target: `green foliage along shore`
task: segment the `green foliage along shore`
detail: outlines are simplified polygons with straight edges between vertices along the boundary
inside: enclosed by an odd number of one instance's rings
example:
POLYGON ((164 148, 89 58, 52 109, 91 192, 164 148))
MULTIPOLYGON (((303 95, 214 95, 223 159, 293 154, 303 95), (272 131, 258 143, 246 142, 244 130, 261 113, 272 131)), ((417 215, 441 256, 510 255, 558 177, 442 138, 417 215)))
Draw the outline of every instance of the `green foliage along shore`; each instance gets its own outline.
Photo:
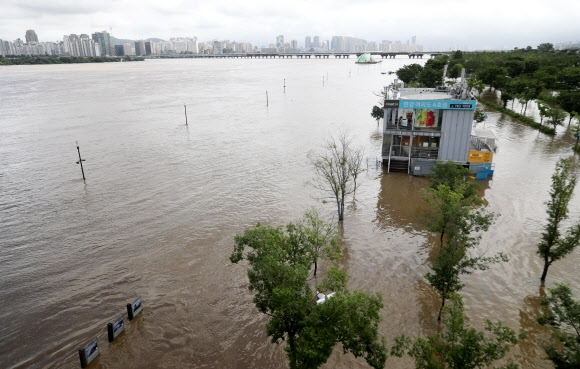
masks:
POLYGON ((526 116, 520 114, 512 110, 505 108, 498 104, 482 99, 478 99, 479 102, 490 107, 494 109, 510 116, 531 127, 535 128, 544 133, 554 135, 555 133, 554 128, 541 124, 526 116))
POLYGON ((556 127, 563 124, 568 112, 568 126, 580 109, 580 50, 575 49, 565 50, 555 50, 551 43, 543 43, 534 48, 530 47, 507 51, 463 52, 459 50, 449 55, 441 55, 427 61, 424 66, 413 64, 405 66, 396 72, 397 76, 410 87, 435 87, 451 82, 459 77, 461 69, 465 68, 468 79, 468 85, 481 93, 487 86, 492 91, 496 90, 501 91, 502 106, 479 98, 480 102, 515 118, 522 122, 547 134, 555 134, 556 127), (529 101, 541 101, 547 111, 539 123, 525 116, 529 101), (523 105, 523 111, 519 114, 507 108, 507 102, 517 100, 523 105), (445 82, 442 77, 445 64, 448 68, 445 82), (542 124, 544 117, 548 118, 546 127, 542 124))
POLYGON ((0 66, 15 65, 25 65, 48 64, 63 64, 86 63, 100 63, 109 62, 132 61, 144 61, 144 58, 140 57, 132 57, 128 56, 123 58, 117 57, 108 57, 104 56, 96 57, 73 57, 39 56, 20 56, 4 57, 0 56, 0 66))

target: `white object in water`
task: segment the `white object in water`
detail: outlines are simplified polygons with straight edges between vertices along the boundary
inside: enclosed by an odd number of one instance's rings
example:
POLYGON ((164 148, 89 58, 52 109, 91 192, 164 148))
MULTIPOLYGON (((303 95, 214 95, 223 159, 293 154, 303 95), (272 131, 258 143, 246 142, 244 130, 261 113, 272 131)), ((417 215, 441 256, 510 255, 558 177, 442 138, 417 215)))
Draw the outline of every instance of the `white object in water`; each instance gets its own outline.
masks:
POLYGON ((318 292, 317 292, 316 297, 317 299, 316 303, 319 304, 323 303, 324 302, 335 295, 335 292, 325 295, 324 293, 318 292))

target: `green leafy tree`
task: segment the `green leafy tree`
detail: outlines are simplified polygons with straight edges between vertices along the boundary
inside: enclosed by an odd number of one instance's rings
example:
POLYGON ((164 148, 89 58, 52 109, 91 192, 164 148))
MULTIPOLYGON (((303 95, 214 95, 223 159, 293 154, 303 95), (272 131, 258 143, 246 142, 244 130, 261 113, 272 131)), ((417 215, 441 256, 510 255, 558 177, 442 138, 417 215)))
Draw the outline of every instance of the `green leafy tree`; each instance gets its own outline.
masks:
POLYGON ((457 164, 452 161, 439 161, 431 168, 432 172, 428 177, 430 180, 430 187, 436 190, 440 184, 448 186, 452 191, 461 193, 463 199, 469 199, 466 205, 480 205, 482 200, 477 197, 477 191, 482 188, 475 182, 470 179, 471 173, 469 169, 457 164))
POLYGON ((552 43, 542 43, 536 47, 539 52, 550 52, 554 51, 554 48, 552 43))
POLYGON ((456 79, 460 77, 461 76, 461 72, 463 68, 463 65, 461 64, 455 64, 449 69, 448 73, 448 77, 451 78, 456 79))
POLYGON ((540 324, 549 325, 555 328, 553 332, 557 344, 550 344, 544 347, 550 361, 552 361, 556 369, 569 369, 580 368, 580 302, 573 299, 572 292, 569 285, 556 283, 555 288, 549 288, 550 296, 542 299, 543 314, 538 320, 540 324))
POLYGON ((472 89, 476 89, 478 91, 478 95, 480 95, 482 91, 483 91, 485 87, 485 83, 481 80, 480 80, 473 78, 468 78, 467 81, 468 87, 472 89))
POLYGON ((580 87, 580 69, 577 65, 573 67, 569 67, 565 68, 560 72, 559 77, 561 84, 565 86, 568 89, 572 91, 577 91, 580 87))
POLYGON ((540 117, 541 119, 540 124, 543 124, 543 121, 544 117, 548 116, 549 112, 550 109, 548 105, 540 101, 537 102, 540 117))
POLYGON ((571 115, 575 117, 578 123, 574 125, 571 129, 572 132, 576 138, 576 143, 574 149, 576 151, 580 150, 579 144, 580 138, 580 114, 574 112, 573 111, 571 115))
POLYGON ((542 90, 542 85, 536 81, 531 80, 527 80, 525 86, 524 90, 522 92, 519 97, 521 101, 525 102, 524 106, 523 115, 527 111, 528 102, 537 98, 541 94, 542 90))
MULTIPOLYGON (((494 323, 486 319, 485 331, 478 331, 473 328, 466 328, 468 319, 464 314, 463 302, 461 296, 454 293, 451 297, 452 304, 444 309, 444 331, 425 338, 418 338, 414 340, 404 335, 395 338, 395 344, 391 349, 391 355, 401 357, 406 353, 415 360, 415 369, 471 369, 486 368, 505 356, 510 346, 518 342, 515 332, 510 328, 505 326, 499 321, 494 323)), ((511 363, 500 368, 513 369, 518 368, 517 364, 511 363)))
POLYGON ((502 88, 507 82, 506 78, 507 72, 506 68, 501 67, 492 65, 482 71, 478 73, 478 78, 482 80, 486 86, 488 85, 493 88, 502 88))
POLYGON ((417 80, 422 86, 429 87, 436 87, 442 85, 443 81, 443 69, 424 68, 421 72, 417 78, 417 80))
POLYGON ((399 79, 408 84, 413 81, 415 81, 420 72, 424 69, 421 65, 414 63, 416 64, 407 65, 397 70, 396 73, 399 79))
POLYGON ((383 119, 384 117, 384 109, 380 107, 375 105, 376 106, 373 106, 371 113, 371 117, 373 117, 377 122, 377 126, 379 123, 380 119, 383 119))
POLYGON ((562 221, 568 218, 568 207, 577 181, 577 177, 572 171, 570 160, 563 158, 558 161, 554 174, 552 176, 552 187, 550 191, 550 200, 545 203, 547 206, 548 222, 542 234, 542 240, 538 246, 537 254, 544 260, 544 266, 541 278, 542 283, 545 281, 549 266, 554 262, 561 259, 573 251, 578 245, 580 241, 580 222, 569 228, 565 236, 562 236, 560 229, 562 221))
POLYGON ((428 226, 428 230, 438 232, 440 236, 440 247, 434 259, 429 266, 431 270, 425 276, 427 280, 437 291, 441 299, 441 306, 438 317, 439 321, 446 301, 452 293, 460 291, 464 285, 460 282, 461 275, 469 274, 476 270, 485 270, 489 268, 489 264, 508 260, 502 253, 492 257, 477 256, 473 257, 469 255, 469 250, 474 248, 478 245, 481 238, 480 232, 486 231, 493 222, 494 214, 480 209, 473 209, 467 206, 460 192, 451 191, 446 185, 439 185, 437 190, 428 189, 424 198, 431 206, 432 212, 428 226))
POLYGON ((573 112, 580 112, 580 91, 563 91, 558 94, 557 101, 563 110, 570 114, 569 120, 568 124, 570 124, 572 119, 574 115, 573 112))
POLYGON ((550 124, 552 124, 554 128, 554 132, 555 131, 557 126, 559 126, 563 125, 566 115, 564 111, 558 108, 552 108, 548 110, 547 115, 550 119, 550 124))
POLYGON ((381 319, 380 313, 383 303, 380 295, 356 291, 349 291, 346 287, 346 273, 333 266, 319 288, 331 288, 336 294, 321 304, 317 304, 315 294, 308 282, 308 277, 313 265, 313 249, 309 237, 302 227, 290 223, 284 228, 275 228, 259 224, 241 234, 235 236, 235 247, 229 259, 235 264, 245 259, 248 263, 249 290, 255 293, 253 300, 258 310, 270 317, 266 325, 266 332, 272 343, 286 342, 285 349, 291 368, 316 368, 325 363, 337 343, 341 343, 344 353, 350 352, 357 357, 363 357, 373 368, 383 368, 387 357, 385 339, 378 336, 378 325, 381 319))
POLYGON ((364 152, 362 148, 353 146, 352 140, 345 132, 340 132, 337 137, 332 135, 324 143, 321 152, 310 152, 308 156, 311 163, 314 168, 316 176, 311 183, 316 188, 335 200, 337 207, 339 221, 344 220, 344 209, 346 197, 352 194, 354 195, 358 186, 357 181, 358 176, 363 172, 362 163, 364 152))
POLYGON ((524 63, 524 59, 521 57, 513 57, 509 59, 504 61, 504 65, 507 70, 509 76, 513 78, 521 75, 524 71, 525 64, 524 63))
POLYGON ((540 62, 538 59, 532 58, 527 58, 524 62, 524 70, 523 72, 529 76, 532 76, 540 67, 540 62))
POLYGON ((510 94, 507 90, 503 90, 502 89, 500 98, 503 104, 503 107, 506 108, 507 104, 507 102, 514 99, 514 96, 510 94))
POLYGON ((480 123, 484 121, 485 119, 485 114, 482 110, 478 109, 477 108, 474 112, 474 120, 478 123, 480 123))
POLYGON ((550 88, 550 89, 555 87, 557 82, 558 70, 556 67, 550 66, 546 66, 548 67, 543 67, 533 73, 533 77, 541 83, 542 83, 545 88, 550 88))
POLYGON ((321 219, 317 209, 312 209, 305 212, 303 220, 298 226, 299 230, 298 234, 304 237, 301 241, 304 242, 312 259, 311 261, 314 266, 314 276, 317 276, 318 263, 319 259, 335 260, 339 258, 341 253, 341 249, 337 237, 337 229, 334 225, 321 219))

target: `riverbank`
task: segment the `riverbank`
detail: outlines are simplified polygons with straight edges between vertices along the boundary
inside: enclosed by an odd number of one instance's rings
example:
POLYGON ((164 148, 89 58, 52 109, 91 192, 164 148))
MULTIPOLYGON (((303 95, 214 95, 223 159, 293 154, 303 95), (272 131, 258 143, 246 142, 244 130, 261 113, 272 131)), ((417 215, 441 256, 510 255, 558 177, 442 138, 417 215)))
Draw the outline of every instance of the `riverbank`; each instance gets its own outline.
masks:
POLYGON ((477 98, 478 101, 483 104, 494 109, 510 116, 531 127, 537 129, 542 132, 548 134, 554 135, 556 131, 552 128, 536 122, 532 119, 500 105, 484 99, 482 98, 477 98))
POLYGON ((45 56, 35 56, 13 57, 6 57, 0 56, 0 66, 15 65, 27 65, 50 64, 67 64, 90 63, 120 62, 135 61, 144 61, 144 58, 140 57, 130 57, 130 56, 121 58, 117 57, 67 57, 45 56))

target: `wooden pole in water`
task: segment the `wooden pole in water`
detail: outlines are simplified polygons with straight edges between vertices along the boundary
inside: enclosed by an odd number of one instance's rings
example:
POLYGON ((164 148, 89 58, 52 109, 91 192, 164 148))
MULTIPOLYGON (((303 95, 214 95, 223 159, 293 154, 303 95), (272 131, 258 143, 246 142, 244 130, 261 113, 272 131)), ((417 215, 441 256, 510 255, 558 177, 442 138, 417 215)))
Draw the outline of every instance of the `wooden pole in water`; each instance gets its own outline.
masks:
POLYGON ((79 159, 80 160, 76 162, 76 164, 80 164, 81 169, 83 178, 83 181, 87 180, 86 179, 84 174, 84 170, 83 167, 82 162, 85 161, 85 160, 81 158, 80 150, 79 148, 78 141, 76 141, 76 146, 78 153, 79 159))
POLYGON ((284 94, 285 92, 285 86, 286 88, 285 83, 285 78, 284 81, 284 94))
POLYGON ((324 87, 324 76, 322 76, 322 81, 324 87))
POLYGON ((266 90, 267 105, 268 106, 269 106, 268 93, 266 90))
POLYGON ((187 114, 186 104, 184 104, 185 111, 186 125, 186 126, 188 125, 187 114))

